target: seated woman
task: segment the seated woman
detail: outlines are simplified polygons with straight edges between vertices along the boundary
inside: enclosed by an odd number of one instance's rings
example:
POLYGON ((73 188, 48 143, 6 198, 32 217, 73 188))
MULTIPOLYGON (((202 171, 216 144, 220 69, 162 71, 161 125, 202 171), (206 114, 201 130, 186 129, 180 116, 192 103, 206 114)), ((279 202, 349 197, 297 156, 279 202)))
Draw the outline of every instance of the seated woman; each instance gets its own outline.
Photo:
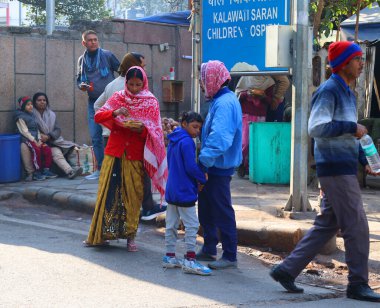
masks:
POLYGON ((69 154, 74 148, 76 144, 70 141, 65 140, 61 135, 61 129, 57 126, 55 113, 50 109, 48 97, 44 92, 36 92, 33 97, 33 112, 37 120, 38 126, 41 133, 41 140, 51 146, 53 162, 66 174, 69 179, 73 179, 77 176, 82 174, 83 169, 79 167, 72 168, 65 158, 65 155, 69 154))
POLYGON ((25 168, 28 174, 25 180, 27 181, 38 180, 43 180, 47 178, 54 178, 58 176, 50 171, 50 169, 52 162, 52 154, 51 149, 47 144, 42 141, 37 122, 33 112, 32 100, 27 96, 18 98, 19 108, 15 111, 14 118, 17 129, 21 136, 21 153, 25 168), (28 164, 24 164, 27 160, 28 164))

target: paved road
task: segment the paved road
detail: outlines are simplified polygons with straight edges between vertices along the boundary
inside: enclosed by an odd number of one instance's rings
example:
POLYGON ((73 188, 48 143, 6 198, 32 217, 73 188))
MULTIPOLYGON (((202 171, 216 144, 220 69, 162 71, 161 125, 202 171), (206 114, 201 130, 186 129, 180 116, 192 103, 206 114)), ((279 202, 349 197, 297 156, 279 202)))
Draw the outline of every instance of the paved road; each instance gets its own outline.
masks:
MULTIPOLYGON (((209 278, 185 274, 180 270, 163 270, 159 264, 164 251, 164 243, 162 235, 151 225, 142 225, 138 235, 139 253, 127 253, 125 242, 121 241, 103 249, 87 248, 82 247, 81 242, 86 236, 91 217, 86 214, 35 204, 31 204, 20 198, 13 198, 0 202, 0 307, 226 307, 255 307, 259 306, 308 307, 366 307, 370 304, 349 300, 327 289, 305 286, 306 293, 301 295, 288 294, 269 278, 267 268, 255 259, 244 255, 239 255, 239 269, 214 272, 209 278)), ((184 248, 182 238, 179 242, 181 253, 184 248)))

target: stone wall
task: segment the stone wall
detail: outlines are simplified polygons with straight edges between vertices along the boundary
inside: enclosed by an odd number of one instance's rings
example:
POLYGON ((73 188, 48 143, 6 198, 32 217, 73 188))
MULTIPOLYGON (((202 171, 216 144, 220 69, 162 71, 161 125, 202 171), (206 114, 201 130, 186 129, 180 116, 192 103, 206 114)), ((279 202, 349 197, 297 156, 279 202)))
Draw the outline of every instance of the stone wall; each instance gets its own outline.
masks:
POLYGON ((191 60, 183 59, 182 55, 191 56, 191 34, 186 27, 122 20, 114 20, 107 22, 85 22, 77 24, 69 29, 54 31, 52 36, 47 36, 44 29, 23 27, 0 27, 0 133, 11 133, 15 131, 15 125, 12 118, 13 112, 17 106, 17 98, 26 95, 32 96, 36 91, 47 92, 52 109, 56 112, 59 126, 63 129, 63 136, 67 139, 82 143, 91 144, 87 127, 87 95, 76 88, 75 77, 78 57, 83 53, 84 49, 81 43, 81 32, 87 29, 97 30, 101 47, 112 51, 120 61, 125 53, 133 51, 144 54, 147 64, 146 68, 151 90, 160 101, 161 112, 162 116, 176 117, 181 111, 190 109, 191 83, 191 60), (162 102, 162 87, 161 76, 168 75, 170 66, 175 66, 176 74, 176 79, 184 81, 185 89, 185 102, 180 104, 170 104, 162 102), (169 50, 160 53, 159 46, 163 43, 169 43, 169 50))

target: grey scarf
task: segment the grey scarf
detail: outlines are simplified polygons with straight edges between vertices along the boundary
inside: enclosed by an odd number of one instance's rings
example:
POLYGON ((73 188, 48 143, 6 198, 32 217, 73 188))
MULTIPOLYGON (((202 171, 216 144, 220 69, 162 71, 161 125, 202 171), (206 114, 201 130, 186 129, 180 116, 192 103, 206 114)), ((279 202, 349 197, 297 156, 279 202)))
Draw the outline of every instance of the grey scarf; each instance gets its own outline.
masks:
MULTIPOLYGON (((41 113, 37 110, 33 108, 33 113, 34 113, 40 130, 43 134, 47 135, 54 130, 56 121, 56 116, 54 112, 48 107, 47 107, 41 117, 41 113)), ((59 147, 66 148, 70 148, 78 145, 70 141, 65 140, 62 136, 60 136, 51 143, 59 147)))

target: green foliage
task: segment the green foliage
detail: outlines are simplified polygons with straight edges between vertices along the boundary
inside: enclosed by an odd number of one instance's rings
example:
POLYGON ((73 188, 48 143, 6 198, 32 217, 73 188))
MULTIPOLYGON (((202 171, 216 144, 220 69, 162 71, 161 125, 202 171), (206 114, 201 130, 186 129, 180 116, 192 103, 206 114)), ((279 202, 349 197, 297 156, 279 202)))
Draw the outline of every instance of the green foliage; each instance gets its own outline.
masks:
MULTIPOLYGON (((338 29, 341 22, 345 19, 350 17, 356 13, 358 0, 324 0, 323 10, 320 22, 318 30, 319 38, 323 34, 328 37, 334 29, 338 29)), ((314 17, 317 13, 319 0, 312 0, 310 3, 310 16, 312 20, 314 17)), ((360 9, 362 9, 376 2, 380 4, 380 0, 361 0, 360 9)))
MULTIPOLYGON (((110 17, 110 12, 105 7, 105 0, 55 0, 55 11, 57 23, 66 23, 71 24, 77 20, 102 20, 110 17)), ((30 5, 27 15, 28 18, 33 24, 38 25, 45 24, 46 16, 46 0, 20 0, 22 3, 30 5)))

